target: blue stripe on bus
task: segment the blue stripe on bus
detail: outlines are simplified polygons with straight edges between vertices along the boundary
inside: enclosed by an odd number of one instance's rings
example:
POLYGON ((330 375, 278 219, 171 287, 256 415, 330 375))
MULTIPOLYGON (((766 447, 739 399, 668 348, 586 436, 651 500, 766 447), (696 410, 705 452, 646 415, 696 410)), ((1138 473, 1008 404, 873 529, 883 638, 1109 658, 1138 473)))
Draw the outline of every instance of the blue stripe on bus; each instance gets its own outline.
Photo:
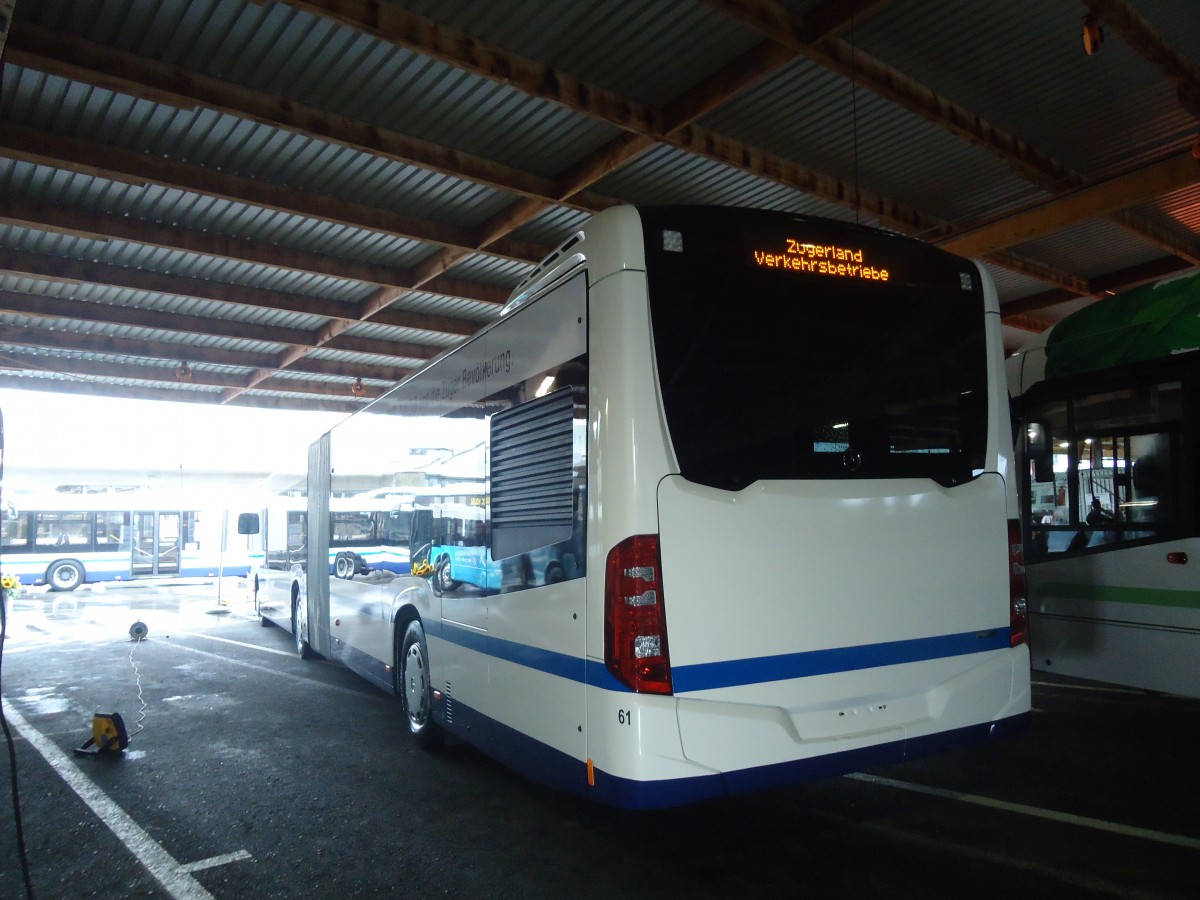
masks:
POLYGON ((432 623, 423 622, 427 633, 471 650, 574 681, 591 683, 585 678, 586 661, 581 658, 501 639, 449 622, 444 621, 429 627, 432 623))
POLYGON ((952 657, 1011 647, 1009 628, 1003 628, 857 646, 819 650, 773 656, 672 667, 672 682, 676 693, 704 690, 830 674, 952 657))
POLYGON ((472 734, 485 732, 489 736, 481 749, 530 780, 613 806, 628 809, 651 809, 668 807, 773 788, 779 788, 883 765, 889 765, 984 742, 1016 732, 1027 726, 1029 713, 934 734, 800 760, 694 777, 645 781, 615 776, 597 766, 594 770, 594 787, 587 784, 587 763, 555 749, 511 727, 470 710, 456 701, 455 722, 466 716, 473 722, 472 734))
MULTIPOLYGON (((672 678, 675 693, 716 689, 939 659, 1009 648, 1011 644, 1009 628, 982 631, 755 658, 673 667, 672 678)), ((449 622, 432 620, 424 624, 428 633, 471 650, 571 680, 616 692, 630 692, 629 688, 615 678, 603 663, 500 639, 449 622)))
POLYGON ((488 642, 488 651, 491 656, 571 680, 579 682, 585 682, 585 659, 496 638, 490 638, 488 642))

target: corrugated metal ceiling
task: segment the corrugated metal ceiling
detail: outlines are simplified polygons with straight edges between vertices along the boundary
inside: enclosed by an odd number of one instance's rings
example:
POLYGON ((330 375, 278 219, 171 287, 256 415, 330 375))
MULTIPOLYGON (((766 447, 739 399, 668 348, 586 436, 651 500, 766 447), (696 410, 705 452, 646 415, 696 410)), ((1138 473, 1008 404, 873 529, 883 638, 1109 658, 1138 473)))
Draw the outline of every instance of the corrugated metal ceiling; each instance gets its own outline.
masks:
POLYGON ((905 0, 509 0, 442 0, 349 4, 327 0, 19 0, 5 44, 0 129, 0 384, 283 407, 349 409, 497 315, 507 294, 538 258, 611 203, 717 203, 756 206, 884 225, 983 256, 999 288, 1010 347, 1106 290, 1200 264, 1200 169, 1163 163, 1187 156, 1200 130, 1200 8, 1177 0, 905 0), (1106 29, 1101 53, 1082 52, 1081 19, 1091 13, 1106 29), (1094 197, 1064 221, 1054 209, 1068 191, 1095 187, 1094 197), (649 136, 652 147, 623 159, 605 155, 617 138, 649 136), (1031 222, 1016 245, 1004 227, 1019 212, 1031 222), (564 174, 585 170, 592 179, 561 183, 564 174), (360 399, 349 392, 357 377, 369 388, 360 399))

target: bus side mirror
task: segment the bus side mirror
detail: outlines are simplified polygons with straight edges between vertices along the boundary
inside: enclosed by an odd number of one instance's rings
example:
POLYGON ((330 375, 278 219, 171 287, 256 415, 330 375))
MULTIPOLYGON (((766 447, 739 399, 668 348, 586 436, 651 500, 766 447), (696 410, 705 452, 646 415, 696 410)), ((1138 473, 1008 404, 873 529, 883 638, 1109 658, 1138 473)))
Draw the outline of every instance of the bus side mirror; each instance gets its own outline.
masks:
POLYGON ((1026 429, 1026 455, 1033 463, 1034 481, 1039 483, 1054 482, 1053 453, 1049 428, 1045 423, 1037 422, 1029 422, 1026 429))
POLYGON ((243 535, 258 534, 260 529, 259 518, 258 513, 241 513, 238 517, 238 525, 237 529, 238 533, 243 535))

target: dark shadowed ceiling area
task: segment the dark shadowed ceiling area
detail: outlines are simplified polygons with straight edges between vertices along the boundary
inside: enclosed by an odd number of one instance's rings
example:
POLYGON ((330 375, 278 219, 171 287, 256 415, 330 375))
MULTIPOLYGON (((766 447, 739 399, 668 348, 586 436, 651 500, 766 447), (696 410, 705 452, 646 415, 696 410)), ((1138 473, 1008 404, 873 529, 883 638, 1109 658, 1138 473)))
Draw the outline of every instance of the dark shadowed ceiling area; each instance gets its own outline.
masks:
POLYGON ((1200 265, 1200 4, 1190 0, 626 0, 263 0, 0 0, 15 8, 4 39, 0 115, 0 387, 292 409, 351 410, 496 317, 513 285, 592 213, 618 203, 712 203, 760 207, 857 221, 903 232, 985 261, 998 287, 1009 350, 1070 312, 1121 289, 1200 265))

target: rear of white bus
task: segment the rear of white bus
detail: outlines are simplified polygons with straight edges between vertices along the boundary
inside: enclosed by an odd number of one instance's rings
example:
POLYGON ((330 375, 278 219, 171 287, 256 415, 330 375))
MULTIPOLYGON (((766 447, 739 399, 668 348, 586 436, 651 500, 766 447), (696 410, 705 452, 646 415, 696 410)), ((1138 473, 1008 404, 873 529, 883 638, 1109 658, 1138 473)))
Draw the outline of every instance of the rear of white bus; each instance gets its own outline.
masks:
POLYGON ((605 802, 636 808, 669 805, 861 769, 991 738, 1025 722, 1030 706, 1023 582, 997 307, 991 283, 977 266, 906 239, 810 219, 723 210, 641 210, 645 270, 606 271, 604 259, 591 258, 592 415, 590 544, 604 553, 602 602, 589 579, 588 753, 591 793, 605 802), (603 348, 627 348, 618 359, 603 348))

